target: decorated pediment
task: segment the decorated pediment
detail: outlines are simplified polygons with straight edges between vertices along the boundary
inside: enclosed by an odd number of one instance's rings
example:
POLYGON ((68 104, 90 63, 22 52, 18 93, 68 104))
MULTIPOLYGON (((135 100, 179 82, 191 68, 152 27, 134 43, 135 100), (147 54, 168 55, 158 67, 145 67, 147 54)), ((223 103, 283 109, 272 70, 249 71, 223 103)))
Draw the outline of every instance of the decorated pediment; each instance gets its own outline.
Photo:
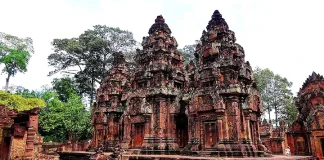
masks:
POLYGON ((324 129, 324 109, 323 109, 318 111, 313 114, 309 115, 310 116, 309 121, 308 123, 312 124, 310 125, 312 130, 320 129, 324 129))
POLYGON ((1 105, 0 106, 0 128, 4 127, 7 128, 11 127, 11 126, 14 122, 14 117, 18 116, 17 115, 17 112, 14 110, 12 110, 5 106, 1 105))

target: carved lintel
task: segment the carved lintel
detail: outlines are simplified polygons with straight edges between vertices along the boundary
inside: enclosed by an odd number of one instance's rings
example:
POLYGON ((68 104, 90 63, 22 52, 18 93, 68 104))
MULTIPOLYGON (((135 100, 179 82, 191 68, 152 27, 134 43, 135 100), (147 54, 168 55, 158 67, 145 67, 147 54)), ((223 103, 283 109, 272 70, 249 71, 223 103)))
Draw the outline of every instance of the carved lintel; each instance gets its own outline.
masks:
POLYGON ((225 109, 216 109, 216 111, 215 111, 217 115, 222 116, 225 114, 225 109))
POLYGON ((17 137, 24 137, 26 129, 26 127, 25 126, 21 126, 17 124, 15 124, 14 127, 14 136, 17 137))
POLYGON ((251 109, 245 109, 244 108, 243 113, 246 119, 249 118, 250 118, 252 111, 251 109))
POLYGON ((145 114, 143 115, 144 117, 145 122, 150 122, 151 120, 151 114, 145 114))

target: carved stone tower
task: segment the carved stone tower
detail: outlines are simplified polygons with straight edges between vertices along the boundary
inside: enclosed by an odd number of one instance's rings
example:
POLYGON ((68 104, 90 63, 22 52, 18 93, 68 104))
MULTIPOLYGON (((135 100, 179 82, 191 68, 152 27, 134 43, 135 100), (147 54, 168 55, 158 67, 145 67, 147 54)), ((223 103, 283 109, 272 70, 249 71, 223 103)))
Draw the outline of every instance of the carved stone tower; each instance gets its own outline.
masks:
POLYGON ((184 70, 182 53, 177 50, 177 40, 171 36, 171 31, 162 16, 157 16, 154 23, 149 30, 149 35, 143 38, 142 45, 144 49, 138 50, 135 59, 136 64, 135 71, 128 74, 122 54, 115 54, 114 67, 109 71, 105 81, 98 90, 97 102, 93 112, 93 123, 95 130, 94 141, 96 145, 100 142, 106 142, 108 148, 120 140, 122 149, 139 149, 142 154, 181 154, 193 154, 244 157, 245 156, 259 156, 264 154, 265 147, 261 143, 259 133, 259 118, 264 110, 252 76, 252 70, 249 62, 245 62, 245 54, 243 48, 236 43, 234 32, 230 30, 222 15, 216 10, 203 33, 195 52, 195 64, 192 60, 184 70))
POLYGON ((236 39, 233 31, 230 31, 226 22, 217 9, 213 14, 207 26, 207 31, 203 31, 202 36, 195 52, 197 63, 195 76, 191 76, 196 84, 191 94, 192 98, 189 104, 189 135, 189 142, 188 149, 192 151, 203 151, 220 154, 224 156, 256 156, 258 149, 258 144, 262 150, 261 143, 259 137, 258 127, 259 123, 258 120, 263 110, 258 93, 255 87, 252 76, 252 70, 248 62, 244 60, 245 55, 243 49, 239 44, 235 43, 236 39))
POLYGON ((105 148, 103 149, 106 151, 111 151, 113 146, 118 143, 121 138, 121 125, 119 125, 120 119, 125 107, 121 103, 122 92, 125 87, 129 74, 126 69, 126 62, 123 54, 119 52, 113 54, 113 59, 112 68, 108 72, 103 82, 97 90, 97 102, 94 106, 93 111, 93 116, 92 123, 94 127, 94 136, 93 138, 94 146, 97 147, 99 143, 103 143, 105 148))
POLYGON ((142 47, 143 45, 143 50, 137 50, 136 63, 137 63, 136 72, 131 80, 132 84, 132 89, 127 95, 127 103, 128 107, 124 114, 124 124, 125 128, 124 133, 124 148, 142 148, 142 151, 150 152, 150 150, 157 150, 164 151, 178 148, 176 129, 176 123, 175 119, 180 111, 180 100, 185 83, 185 74, 183 64, 183 60, 181 52, 177 51, 177 42, 175 38, 171 36, 171 31, 162 16, 157 16, 155 22, 149 30, 149 36, 143 38, 142 47))

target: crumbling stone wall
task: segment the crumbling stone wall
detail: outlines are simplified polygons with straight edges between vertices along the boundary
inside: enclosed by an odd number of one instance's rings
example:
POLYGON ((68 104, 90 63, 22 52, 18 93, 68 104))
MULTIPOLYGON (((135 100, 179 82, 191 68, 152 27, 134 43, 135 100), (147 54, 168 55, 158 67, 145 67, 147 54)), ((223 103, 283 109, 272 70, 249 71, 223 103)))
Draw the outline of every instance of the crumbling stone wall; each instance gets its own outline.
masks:
POLYGON ((25 154, 25 149, 27 136, 27 132, 26 131, 23 137, 12 137, 12 140, 10 152, 10 158, 16 160, 23 159, 23 155, 25 154))

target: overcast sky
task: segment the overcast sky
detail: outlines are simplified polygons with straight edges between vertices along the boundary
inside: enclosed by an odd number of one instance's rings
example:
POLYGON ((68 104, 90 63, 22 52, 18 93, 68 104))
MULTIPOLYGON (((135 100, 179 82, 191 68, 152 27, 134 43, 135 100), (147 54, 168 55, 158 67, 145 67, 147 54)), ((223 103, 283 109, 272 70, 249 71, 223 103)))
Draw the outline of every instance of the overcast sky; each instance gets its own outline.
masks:
MULTIPOLYGON (((20 85, 29 89, 39 89, 42 85, 49 84, 54 77, 46 77, 51 68, 47 64, 47 57, 52 51, 51 41, 55 38, 70 38, 79 36, 82 32, 97 24, 116 27, 133 32, 135 39, 140 42, 143 36, 146 36, 157 15, 162 14, 172 31, 173 36, 177 39, 180 48, 188 44, 193 44, 201 35, 208 23, 214 10, 219 10, 227 22, 230 29, 236 33, 237 42, 244 47, 247 61, 254 67, 268 68, 293 82, 293 90, 295 94, 309 75, 314 71, 324 75, 323 63, 324 59, 322 47, 323 47, 324 27, 323 19, 324 13, 324 1, 271 0, 246 0, 242 1, 226 0, 221 1, 215 0, 107 0, 0 0, 0 31, 21 37, 31 37, 34 41, 34 51, 26 74, 19 73, 9 81, 11 85, 20 85)), ((5 86, 5 75, 1 74, 0 79, 0 86, 5 86)))

